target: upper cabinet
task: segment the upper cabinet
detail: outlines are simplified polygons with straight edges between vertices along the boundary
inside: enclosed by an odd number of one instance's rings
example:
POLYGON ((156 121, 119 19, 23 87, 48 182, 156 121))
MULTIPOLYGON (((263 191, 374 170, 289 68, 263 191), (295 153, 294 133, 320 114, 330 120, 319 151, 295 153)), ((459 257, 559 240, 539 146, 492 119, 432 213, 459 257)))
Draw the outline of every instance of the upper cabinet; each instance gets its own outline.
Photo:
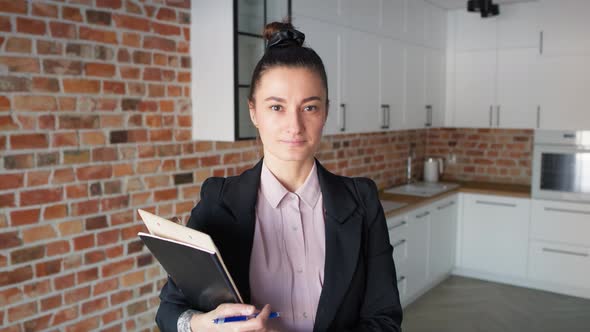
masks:
POLYGON ((291 0, 292 11, 295 22, 301 17, 314 18, 323 21, 333 23, 340 23, 340 0, 324 0, 320 1, 314 0, 291 0))
POLYGON ((565 55, 590 55, 590 25, 588 19, 588 13, 590 10, 590 1, 584 0, 542 0, 540 3, 540 18, 543 34, 543 54, 548 56, 565 55))
POLYGON ((452 17, 454 21, 455 43, 455 47, 456 51, 491 50, 499 48, 534 47, 540 47, 540 33, 538 17, 540 12, 538 3, 526 3, 519 4, 500 5, 500 15, 495 17, 490 17, 483 19, 479 14, 460 10, 454 11, 452 17))
POLYGON ((432 48, 443 50, 446 48, 447 30, 447 11, 443 9, 425 2, 425 12, 424 16, 425 22, 425 35, 424 40, 425 46, 432 48))
POLYGON ((363 31, 373 33, 378 33, 380 26, 380 20, 379 20, 381 8, 381 0, 365 0, 361 1, 355 0, 341 0, 341 6, 342 22, 349 27, 363 31))
POLYGON ((405 38, 407 29, 406 4, 407 0, 382 0, 382 7, 380 11, 380 16, 379 20, 381 23, 380 33, 385 36, 401 40, 405 38))

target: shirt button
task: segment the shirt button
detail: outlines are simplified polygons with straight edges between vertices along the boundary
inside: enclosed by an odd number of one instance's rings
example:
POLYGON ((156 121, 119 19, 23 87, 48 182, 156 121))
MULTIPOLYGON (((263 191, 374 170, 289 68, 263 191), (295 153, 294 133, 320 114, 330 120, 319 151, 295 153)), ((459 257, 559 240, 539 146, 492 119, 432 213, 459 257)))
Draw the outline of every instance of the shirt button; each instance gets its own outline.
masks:
POLYGON ((302 318, 306 318, 304 319, 308 318, 306 311, 305 313, 304 311, 302 315, 304 317, 302 318))
POLYGON ((299 270, 298 268, 296 272, 299 273, 303 273, 303 269, 299 268, 299 270))
POLYGON ((298 227, 297 226, 293 226, 292 229, 293 231, 297 231, 298 229, 298 227))

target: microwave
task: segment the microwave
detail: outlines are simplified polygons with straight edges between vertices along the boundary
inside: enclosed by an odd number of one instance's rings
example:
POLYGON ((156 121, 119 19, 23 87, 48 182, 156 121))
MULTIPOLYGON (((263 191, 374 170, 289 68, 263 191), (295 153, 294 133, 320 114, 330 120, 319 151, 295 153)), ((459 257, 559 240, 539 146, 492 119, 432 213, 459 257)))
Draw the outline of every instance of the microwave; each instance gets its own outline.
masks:
POLYGON ((532 168, 532 183, 531 194, 533 198, 582 202, 590 202, 590 131, 570 131, 536 130, 534 136, 534 144, 532 168))

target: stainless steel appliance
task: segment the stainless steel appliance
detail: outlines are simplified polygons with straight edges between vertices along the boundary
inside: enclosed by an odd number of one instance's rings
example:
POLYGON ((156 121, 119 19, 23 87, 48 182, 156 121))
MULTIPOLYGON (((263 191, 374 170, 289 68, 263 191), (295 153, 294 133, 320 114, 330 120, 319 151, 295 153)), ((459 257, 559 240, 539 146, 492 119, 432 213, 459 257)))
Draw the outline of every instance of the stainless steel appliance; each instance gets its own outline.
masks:
POLYGON ((558 131, 536 130, 534 138, 533 170, 532 177, 532 197, 543 199, 590 202, 590 131, 558 131))

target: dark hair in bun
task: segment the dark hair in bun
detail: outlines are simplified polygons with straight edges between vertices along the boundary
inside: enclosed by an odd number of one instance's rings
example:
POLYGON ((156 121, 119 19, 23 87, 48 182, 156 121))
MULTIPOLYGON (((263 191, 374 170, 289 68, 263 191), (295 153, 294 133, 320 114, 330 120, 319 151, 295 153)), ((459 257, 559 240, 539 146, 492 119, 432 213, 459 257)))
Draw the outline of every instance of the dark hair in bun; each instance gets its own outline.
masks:
POLYGON ((264 37, 267 42, 267 47, 265 53, 256 66, 253 73, 249 97, 249 101, 254 101, 254 94, 263 73, 271 68, 283 66, 287 67, 304 68, 308 69, 318 74, 322 81, 326 91, 326 97, 328 93, 327 75, 322 61, 318 54, 311 48, 304 46, 305 35, 301 32, 295 29, 291 23, 287 22, 273 22, 266 25, 263 34, 264 37))

